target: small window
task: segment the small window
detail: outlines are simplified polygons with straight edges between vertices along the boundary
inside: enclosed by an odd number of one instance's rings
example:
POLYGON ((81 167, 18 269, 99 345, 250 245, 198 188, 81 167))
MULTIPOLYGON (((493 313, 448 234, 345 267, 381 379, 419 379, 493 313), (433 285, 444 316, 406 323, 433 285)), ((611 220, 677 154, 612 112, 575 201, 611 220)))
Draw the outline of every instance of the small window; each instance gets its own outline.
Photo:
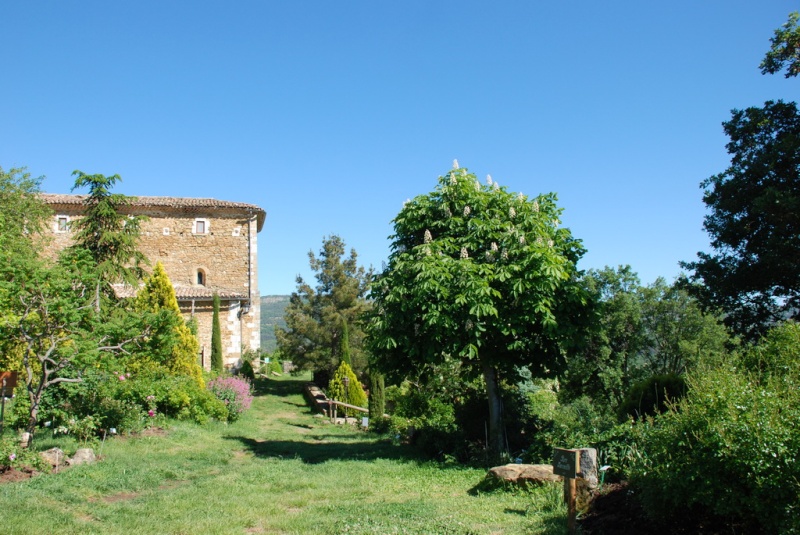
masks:
POLYGON ((209 225, 207 219, 196 219, 194 223, 193 234, 207 234, 209 225))
POLYGON ((57 216, 56 232, 68 232, 69 220, 68 216, 57 216))
POLYGON ((197 280, 197 285, 205 286, 206 284, 206 276, 205 272, 201 269, 198 269, 197 271, 196 282, 197 280))

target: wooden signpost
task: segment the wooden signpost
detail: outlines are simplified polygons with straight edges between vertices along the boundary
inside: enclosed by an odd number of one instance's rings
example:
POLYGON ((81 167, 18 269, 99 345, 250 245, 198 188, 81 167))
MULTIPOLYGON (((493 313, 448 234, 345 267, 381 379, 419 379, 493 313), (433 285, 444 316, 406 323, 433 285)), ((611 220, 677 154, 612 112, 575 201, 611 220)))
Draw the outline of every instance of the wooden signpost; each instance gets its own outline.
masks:
POLYGON ((578 477, 580 468, 580 449, 567 449, 555 448, 553 456, 553 473, 564 477, 564 494, 565 500, 568 506, 568 529, 570 534, 575 533, 576 521, 577 499, 577 491, 576 478, 578 477))

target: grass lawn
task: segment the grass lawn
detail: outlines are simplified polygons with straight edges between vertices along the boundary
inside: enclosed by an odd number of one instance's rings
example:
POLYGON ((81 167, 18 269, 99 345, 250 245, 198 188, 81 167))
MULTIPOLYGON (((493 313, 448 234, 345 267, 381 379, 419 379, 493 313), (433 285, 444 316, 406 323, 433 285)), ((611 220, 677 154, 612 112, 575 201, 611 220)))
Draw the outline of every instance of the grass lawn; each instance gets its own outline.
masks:
MULTIPOLYGON (((232 426, 216 423, 203 427, 174 421, 166 435, 113 439, 102 445, 102 462, 0 486, 0 533, 29 535, 41 533, 232 534, 557 534, 566 532, 566 512, 561 500, 561 485, 529 491, 480 493, 470 492, 483 477, 486 470, 446 466, 418 459, 408 447, 393 445, 347 426, 335 426, 311 413, 300 392, 303 381, 290 377, 258 383, 258 394, 250 411, 232 426)), ((77 445, 47 438, 42 431, 36 449, 57 445, 70 454, 77 445)))

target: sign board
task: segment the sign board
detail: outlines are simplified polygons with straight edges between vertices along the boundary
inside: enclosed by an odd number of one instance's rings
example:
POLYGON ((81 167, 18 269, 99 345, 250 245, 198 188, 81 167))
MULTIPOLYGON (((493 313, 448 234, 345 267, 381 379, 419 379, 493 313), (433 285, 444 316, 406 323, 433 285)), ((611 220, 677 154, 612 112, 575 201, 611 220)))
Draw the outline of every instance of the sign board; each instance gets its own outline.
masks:
POLYGON ((580 450, 574 449, 567 449, 555 448, 553 455, 553 473, 564 477, 565 478, 576 478, 579 470, 579 454, 580 450))
POLYGON ((5 384, 6 394, 9 395, 17 385, 17 371, 0 371, 0 386, 5 379, 5 384))

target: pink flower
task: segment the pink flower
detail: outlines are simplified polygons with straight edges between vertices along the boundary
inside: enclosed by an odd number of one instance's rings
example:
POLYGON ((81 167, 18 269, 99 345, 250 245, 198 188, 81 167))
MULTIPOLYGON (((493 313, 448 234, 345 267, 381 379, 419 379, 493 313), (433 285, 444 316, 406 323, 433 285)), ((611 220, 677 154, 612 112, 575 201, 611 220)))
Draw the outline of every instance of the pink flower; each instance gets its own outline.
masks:
POLYGON ((148 410, 148 416, 150 417, 154 417, 155 415, 155 411, 153 410, 148 410))
POLYGON ((155 398, 155 396, 154 395, 150 395, 145 398, 148 400, 154 400, 155 398))
POLYGON ((13 453, 9 455, 9 457, 10 461, 14 461, 16 458, 16 454, 13 454, 13 453))
POLYGON ((125 381, 126 379, 125 375, 122 375, 122 374, 118 376, 119 380, 121 381, 125 381))

